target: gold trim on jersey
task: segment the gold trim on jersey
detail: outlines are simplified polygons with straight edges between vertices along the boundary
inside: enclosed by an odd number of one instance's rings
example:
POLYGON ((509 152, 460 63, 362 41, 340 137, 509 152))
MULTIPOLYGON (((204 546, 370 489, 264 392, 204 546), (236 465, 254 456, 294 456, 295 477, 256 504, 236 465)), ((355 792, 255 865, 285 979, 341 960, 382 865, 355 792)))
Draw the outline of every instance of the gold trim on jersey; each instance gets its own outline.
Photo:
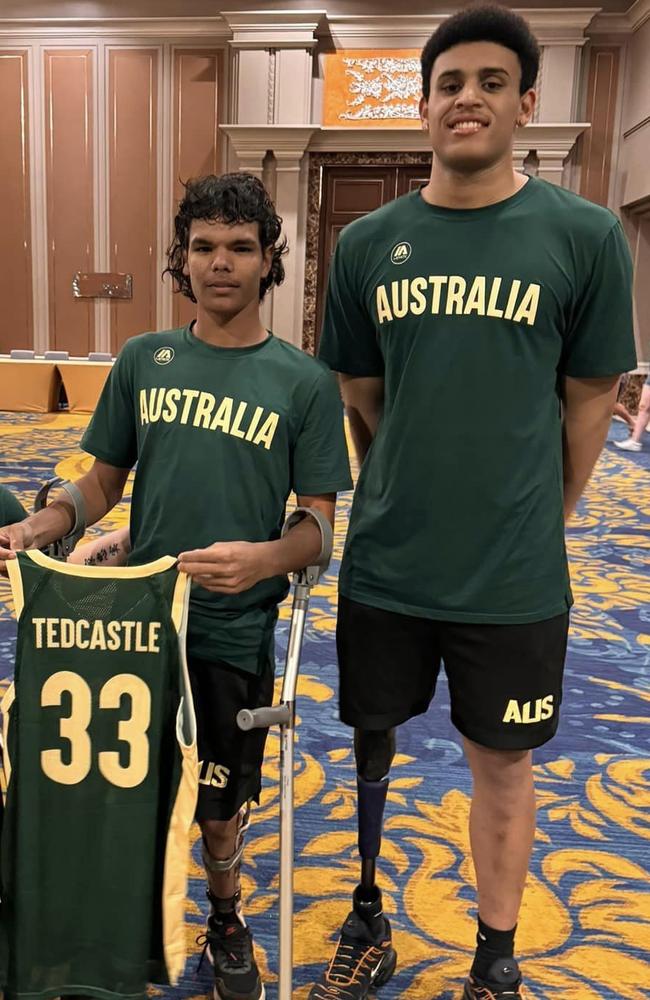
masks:
POLYGON ((171 617, 176 630, 182 643, 181 648, 184 648, 185 632, 188 610, 189 590, 188 585, 189 577, 184 573, 179 572, 175 586, 173 595, 171 611, 171 617))
POLYGON ((6 566, 14 600, 16 620, 20 617, 24 608, 24 591, 21 571, 19 563, 17 559, 7 559, 6 566))
POLYGON ((186 958, 185 909, 189 863, 189 837, 197 803, 199 769, 196 736, 196 721, 185 652, 185 638, 189 606, 190 580, 185 574, 179 574, 173 597, 172 619, 178 635, 181 670, 181 686, 182 694, 177 716, 176 735, 182 757, 181 770, 176 797, 170 818, 165 855, 162 901, 163 913, 163 944, 166 968, 172 985, 176 984, 183 970, 186 958))
POLYGON ((195 743, 190 746, 180 745, 182 756, 181 774, 175 803, 170 819, 165 856, 165 866, 163 886, 163 942, 165 962, 171 984, 176 985, 185 965, 186 957, 185 904, 189 866, 189 840, 198 794, 198 751, 195 743))
POLYGON ((0 704, 0 713, 2 717, 3 748, 2 763, 4 778, 4 786, 3 791, 5 795, 10 781, 12 768, 9 750, 9 742, 8 738, 10 717, 10 712, 15 700, 15 687, 13 681, 4 695, 0 704))
MULTIPOLYGON (((137 566, 116 567, 112 566, 90 566, 65 563, 50 557, 38 550, 25 550, 22 554, 29 557, 32 561, 44 568, 67 575, 86 578, 131 579, 144 578, 168 570, 176 565, 177 560, 171 556, 164 556, 151 562, 137 566)), ((8 561, 7 566, 9 567, 12 561, 8 561)))

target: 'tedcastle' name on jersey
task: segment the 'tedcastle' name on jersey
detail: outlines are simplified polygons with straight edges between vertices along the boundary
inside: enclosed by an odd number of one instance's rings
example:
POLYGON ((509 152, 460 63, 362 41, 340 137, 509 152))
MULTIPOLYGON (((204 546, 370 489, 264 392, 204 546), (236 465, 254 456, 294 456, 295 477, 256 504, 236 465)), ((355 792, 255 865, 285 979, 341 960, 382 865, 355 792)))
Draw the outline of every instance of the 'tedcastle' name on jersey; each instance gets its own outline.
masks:
POLYGON ((217 397, 209 392, 190 389, 160 387, 140 390, 139 397, 141 425, 151 424, 162 420, 167 423, 178 423, 230 435, 270 450, 279 423, 279 413, 272 411, 267 411, 261 406, 251 407, 246 401, 236 401, 229 396, 217 397))
POLYGON ((115 621, 57 618, 34 617, 32 621, 36 649, 70 649, 156 653, 160 653, 159 636, 162 625, 159 621, 144 622, 131 620, 115 621))
POLYGON ((470 283, 462 276, 429 275, 403 279, 380 285, 376 289, 376 301, 377 319, 379 324, 412 315, 419 316, 427 311, 434 315, 472 315, 504 319, 533 326, 536 319, 539 303, 541 286, 533 282, 522 288, 522 281, 515 279, 507 286, 501 277, 489 278, 479 275, 470 283))

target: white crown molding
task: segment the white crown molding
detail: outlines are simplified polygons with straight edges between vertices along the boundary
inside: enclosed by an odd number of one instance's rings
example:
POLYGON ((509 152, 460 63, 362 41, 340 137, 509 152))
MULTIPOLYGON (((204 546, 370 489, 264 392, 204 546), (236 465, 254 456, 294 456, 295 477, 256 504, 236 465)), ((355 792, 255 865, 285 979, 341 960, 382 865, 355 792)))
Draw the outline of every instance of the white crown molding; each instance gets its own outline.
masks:
MULTIPOLYGON (((308 147, 308 152, 426 152, 430 150, 430 140, 427 133, 417 128, 365 128, 361 129, 328 127, 314 127, 308 147)), ((589 127, 589 123, 580 122, 576 123, 543 123, 531 124, 515 133, 514 153, 535 149, 541 159, 548 157, 564 159, 568 156, 578 137, 589 127)), ((273 150, 273 134, 269 133, 267 149, 273 150)))
POLYGON ((9 40, 42 38, 46 35, 48 40, 101 38, 106 39, 175 39, 184 40, 191 39, 227 41, 231 36, 231 31, 221 16, 196 18, 60 18, 0 19, 0 37, 9 40))
POLYGON ((650 0, 636 0, 627 12, 615 14, 607 13, 601 13, 597 15, 589 29, 589 35, 631 35, 640 29, 650 18, 650 0))
POLYGON ((572 122, 570 123, 534 123, 517 130, 515 134, 515 149, 535 149, 540 157, 565 157, 569 155, 580 135, 592 126, 587 122, 572 122))
POLYGON ((309 153, 334 152, 429 152, 431 148, 429 135, 421 129, 409 127, 403 128, 392 127, 384 128, 352 128, 320 127, 314 134, 309 145, 309 153))
POLYGON ((301 158, 307 148, 314 133, 320 129, 318 125, 272 125, 267 124, 253 125, 223 124, 219 128, 229 137, 235 151, 240 159, 258 156, 263 157, 267 151, 272 151, 282 159, 301 158))
MULTIPOLYGON (((326 27, 322 27, 317 34, 322 35, 329 34, 338 48, 370 47, 402 48, 421 47, 427 39, 446 18, 444 14, 425 15, 328 15, 326 27)), ((586 29, 602 8, 567 8, 562 9, 521 9, 516 11, 526 18, 541 44, 570 45, 584 45, 586 29)))
POLYGON ((286 11, 222 11, 221 15, 229 27, 232 34, 231 44, 233 48, 258 49, 281 48, 314 48, 317 44, 317 40, 314 36, 317 28, 326 16, 326 12, 321 10, 286 11))

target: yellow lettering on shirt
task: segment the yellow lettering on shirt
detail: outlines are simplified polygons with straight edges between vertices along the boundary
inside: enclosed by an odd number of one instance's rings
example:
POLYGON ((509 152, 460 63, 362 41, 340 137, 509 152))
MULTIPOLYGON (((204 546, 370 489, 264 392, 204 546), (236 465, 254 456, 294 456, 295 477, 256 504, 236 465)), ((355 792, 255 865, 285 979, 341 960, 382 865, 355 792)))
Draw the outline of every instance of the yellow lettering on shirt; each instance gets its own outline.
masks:
POLYGON ((270 448, 277 428, 279 417, 277 413, 271 413, 267 418, 256 437, 253 439, 253 444, 258 445, 263 444, 268 451, 270 448))
POLYGON ((376 299, 378 319, 380 324, 386 320, 391 321, 393 317, 386 292, 386 288, 383 284, 377 287, 376 299))
POLYGON ((139 391, 141 425, 162 422, 176 423, 214 432, 220 432, 270 450, 280 421, 280 413, 257 406, 253 409, 247 401, 236 400, 228 396, 216 397, 211 392, 174 388, 155 387, 139 391))
POLYGON ((472 285, 465 304, 464 310, 464 314, 468 315, 474 312, 481 316, 485 316, 486 312, 485 298, 486 290, 486 280, 484 276, 477 276, 472 285))
POLYGON ((220 430, 224 433, 229 434, 232 416, 233 398, 225 396, 222 400, 216 412, 209 430, 220 430))
MULTIPOLYGON (((413 316, 422 316, 430 305, 430 315, 467 316, 473 315, 511 321, 517 324, 535 325, 540 305, 541 285, 534 283, 523 286, 521 279, 515 279, 506 285, 502 277, 488 278, 480 274, 469 281, 462 276, 428 275, 391 281, 389 285, 381 284, 376 287, 375 298, 377 321, 379 325, 413 316)), ((152 400, 141 402, 142 422, 146 422, 148 405, 148 420, 151 421, 152 400)))
POLYGON ((395 318, 404 318, 407 314, 409 310, 409 279, 403 279, 400 281, 393 281, 391 286, 392 288, 392 310, 395 318))
POLYGON ((211 393, 205 392, 201 392, 195 409, 193 421, 193 426, 197 427, 202 426, 206 428, 210 426, 210 420, 216 401, 215 396, 211 393))
POLYGON ((411 281, 411 295, 412 299, 410 311, 413 315, 419 315, 423 314, 426 308, 426 297, 424 293, 426 291, 428 283, 426 278, 422 277, 417 277, 411 281))
POLYGON ((539 304, 541 286, 537 284, 531 284, 526 291, 513 318, 515 323, 521 323, 525 321, 530 326, 534 325, 539 304))
POLYGON ((461 276, 451 276, 449 279, 446 312, 447 315, 455 314, 462 314, 463 310, 463 300, 467 285, 466 280, 461 276))

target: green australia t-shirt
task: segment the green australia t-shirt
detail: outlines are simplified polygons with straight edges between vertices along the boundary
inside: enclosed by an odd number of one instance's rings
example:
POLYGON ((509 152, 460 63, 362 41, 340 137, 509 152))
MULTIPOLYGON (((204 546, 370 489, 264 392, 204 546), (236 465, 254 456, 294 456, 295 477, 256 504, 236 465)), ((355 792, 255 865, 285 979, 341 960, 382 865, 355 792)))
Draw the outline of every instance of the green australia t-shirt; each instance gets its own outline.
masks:
MULTIPOLYGON (((81 446, 99 460, 121 468, 130 468, 137 462, 131 507, 131 564, 141 564, 165 555, 207 546, 220 541, 266 541, 279 538, 289 492, 312 496, 351 488, 340 395, 335 377, 325 365, 272 335, 262 343, 246 348, 218 348, 197 339, 191 327, 137 336, 126 342, 111 371, 81 446)), ((252 673, 263 668, 277 615, 277 605, 288 592, 288 579, 283 576, 265 580, 240 595, 218 595, 196 585, 192 588, 188 626, 188 653, 206 660, 221 659, 252 673)))
POLYGON ((9 489, 0 484, 0 526, 4 526, 22 521, 28 516, 25 510, 9 489))
POLYGON ((564 542, 561 389, 562 376, 585 378, 615 375, 635 367, 630 254, 620 224, 612 213, 554 185, 532 178, 515 195, 499 203, 472 211, 432 207, 417 190, 352 223, 342 232, 332 262, 320 355, 334 370, 353 375, 385 378, 384 413, 359 478, 340 576, 340 593, 359 602, 406 614, 460 622, 519 623, 542 620, 564 612, 572 602, 564 542))

